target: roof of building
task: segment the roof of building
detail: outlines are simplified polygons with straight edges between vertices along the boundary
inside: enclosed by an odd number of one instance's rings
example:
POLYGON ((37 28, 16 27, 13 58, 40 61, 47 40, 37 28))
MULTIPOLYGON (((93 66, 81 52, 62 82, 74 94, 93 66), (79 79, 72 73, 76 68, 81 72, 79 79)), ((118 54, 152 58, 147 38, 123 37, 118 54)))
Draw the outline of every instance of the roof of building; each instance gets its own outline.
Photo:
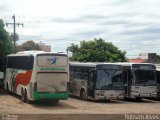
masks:
POLYGON ((148 61, 146 59, 136 58, 134 59, 129 59, 128 61, 132 63, 146 63, 148 61))

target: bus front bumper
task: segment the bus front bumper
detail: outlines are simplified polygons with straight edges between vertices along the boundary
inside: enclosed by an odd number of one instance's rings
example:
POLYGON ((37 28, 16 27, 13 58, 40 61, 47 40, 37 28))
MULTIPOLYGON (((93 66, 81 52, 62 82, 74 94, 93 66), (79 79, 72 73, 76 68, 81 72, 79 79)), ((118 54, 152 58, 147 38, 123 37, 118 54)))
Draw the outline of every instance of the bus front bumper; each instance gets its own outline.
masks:
POLYGON ((119 100, 117 99, 122 100, 124 99, 124 92, 122 91, 115 91, 109 90, 105 91, 101 90, 96 90, 95 93, 95 99, 98 100, 119 100))
POLYGON ((133 92, 132 91, 131 96, 137 97, 150 98, 156 98, 157 97, 157 93, 156 92, 154 93, 139 93, 133 92))
POLYGON ((96 96, 95 99, 98 100, 123 100, 124 98, 124 96, 96 96))

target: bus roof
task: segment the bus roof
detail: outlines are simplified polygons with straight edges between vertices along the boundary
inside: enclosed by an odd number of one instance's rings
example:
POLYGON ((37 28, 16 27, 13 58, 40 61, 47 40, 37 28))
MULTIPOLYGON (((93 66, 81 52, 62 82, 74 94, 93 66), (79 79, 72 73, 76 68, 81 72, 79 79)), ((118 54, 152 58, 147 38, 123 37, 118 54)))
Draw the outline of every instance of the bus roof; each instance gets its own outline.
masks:
POLYGON ((155 64, 149 63, 117 63, 120 65, 124 67, 124 68, 131 69, 140 69, 151 70, 155 70, 156 68, 155 64))
POLYGON ((94 67, 98 64, 94 63, 89 63, 77 62, 70 62, 69 64, 72 66, 77 66, 90 67, 94 67))
POLYGON ((106 67, 102 65, 106 65, 107 65, 107 69, 108 67, 111 68, 116 68, 114 67, 118 68, 117 67, 120 69, 123 67, 131 67, 131 69, 135 68, 136 69, 140 68, 141 69, 156 69, 155 65, 151 63, 130 63, 128 62, 129 63, 125 62, 121 63, 123 62, 119 63, 99 63, 101 62, 94 63, 90 63, 76 62, 70 62, 70 66, 77 66, 81 67, 79 66, 84 67, 96 67, 101 65, 104 67, 106 67))
POLYGON ((28 56, 32 55, 35 56, 33 55, 44 54, 55 54, 62 55, 66 55, 68 54, 60 53, 47 52, 41 51, 22 51, 20 52, 15 53, 17 54, 12 54, 8 55, 8 57, 13 56, 28 56))
POLYGON ((80 62, 70 62, 70 65, 73 66, 77 66, 90 67, 96 67, 98 65, 118 65, 116 66, 120 65, 116 63, 112 63, 98 62, 86 62, 88 63, 80 62))
POLYGON ((151 63, 133 63, 125 62, 121 62, 119 63, 115 63, 123 66, 131 66, 135 64, 138 65, 155 65, 151 63))

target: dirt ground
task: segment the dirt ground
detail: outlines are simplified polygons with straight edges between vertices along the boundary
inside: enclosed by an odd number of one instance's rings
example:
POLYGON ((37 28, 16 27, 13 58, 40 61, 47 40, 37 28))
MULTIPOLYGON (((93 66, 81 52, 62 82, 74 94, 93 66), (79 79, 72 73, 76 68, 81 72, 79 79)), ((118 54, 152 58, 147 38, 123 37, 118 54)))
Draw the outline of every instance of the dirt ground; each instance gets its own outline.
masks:
POLYGON ((2 116, 13 115, 18 115, 18 120, 21 119, 30 120, 43 119, 48 120, 52 119, 61 120, 65 119, 70 120, 85 120, 94 119, 98 120, 103 119, 101 120, 118 119, 124 119, 126 114, 160 114, 160 101, 150 100, 144 99, 140 102, 134 101, 105 101, 83 101, 76 98, 70 98, 67 100, 62 100, 56 105, 52 103, 46 102, 38 102, 30 104, 25 103, 21 102, 21 98, 15 95, 9 95, 6 93, 0 93, 0 111, 1 115, 2 115, 0 118, 4 118, 2 116))

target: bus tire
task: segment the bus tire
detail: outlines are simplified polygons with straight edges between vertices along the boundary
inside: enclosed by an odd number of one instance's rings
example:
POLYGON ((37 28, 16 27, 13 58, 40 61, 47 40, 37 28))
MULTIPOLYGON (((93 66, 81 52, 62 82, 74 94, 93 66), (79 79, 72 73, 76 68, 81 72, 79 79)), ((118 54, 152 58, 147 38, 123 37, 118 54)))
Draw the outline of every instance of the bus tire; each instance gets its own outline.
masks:
POLYGON ((140 97, 136 97, 135 100, 138 101, 142 101, 142 98, 140 97))
POLYGON ((84 101, 88 98, 86 98, 86 94, 85 90, 81 90, 80 96, 83 101, 84 101))
POLYGON ((22 102, 25 102, 26 100, 25 95, 25 93, 22 87, 21 92, 21 98, 22 102))
POLYGON ((59 102, 59 100, 53 100, 53 104, 58 104, 59 102))
POLYGON ((25 88, 25 102, 29 104, 32 102, 28 99, 28 97, 27 90, 25 88))
POLYGON ((157 95, 156 100, 160 101, 160 92, 158 92, 157 95))
POLYGON ((9 95, 11 95, 11 91, 9 91, 9 86, 7 82, 7 86, 6 91, 9 95))
POLYGON ((125 96, 124 99, 124 101, 128 101, 129 99, 130 98, 125 96))
POLYGON ((6 89, 7 93, 9 93, 9 89, 8 84, 7 82, 7 88, 6 89))

